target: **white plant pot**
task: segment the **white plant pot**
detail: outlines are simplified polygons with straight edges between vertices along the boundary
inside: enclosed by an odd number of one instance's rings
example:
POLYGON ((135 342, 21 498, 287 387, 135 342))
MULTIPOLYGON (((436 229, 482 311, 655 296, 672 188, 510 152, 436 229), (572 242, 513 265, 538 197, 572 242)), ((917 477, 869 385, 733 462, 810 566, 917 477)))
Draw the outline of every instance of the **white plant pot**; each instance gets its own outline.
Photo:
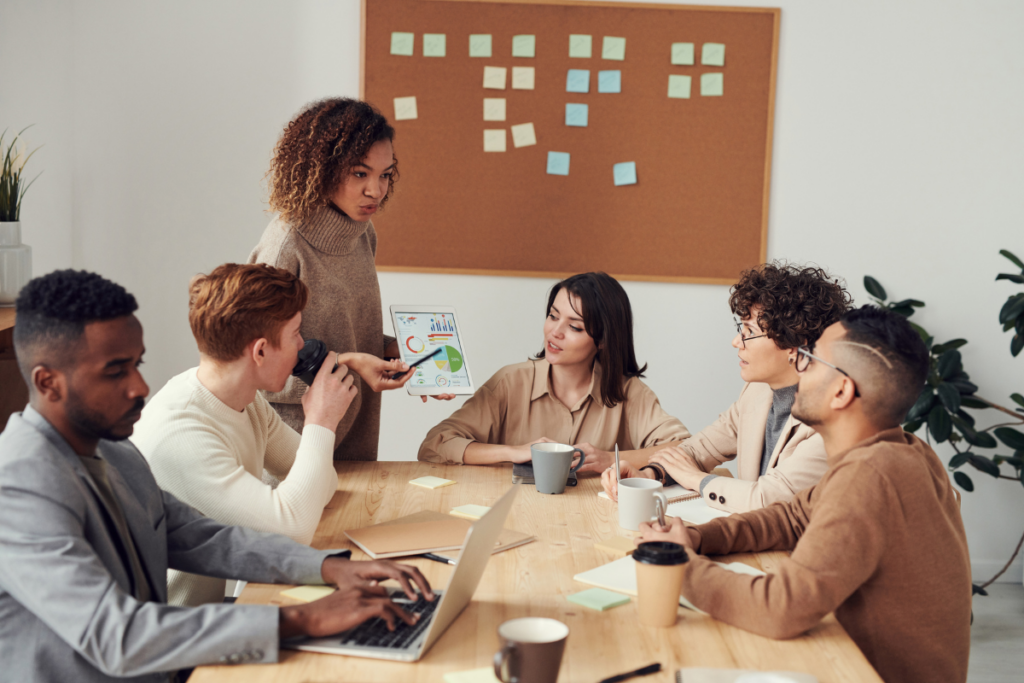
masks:
POLYGON ((9 307, 13 306, 20 290, 31 278, 31 247, 21 243, 21 225, 19 220, 15 222, 0 222, 0 307, 9 307))

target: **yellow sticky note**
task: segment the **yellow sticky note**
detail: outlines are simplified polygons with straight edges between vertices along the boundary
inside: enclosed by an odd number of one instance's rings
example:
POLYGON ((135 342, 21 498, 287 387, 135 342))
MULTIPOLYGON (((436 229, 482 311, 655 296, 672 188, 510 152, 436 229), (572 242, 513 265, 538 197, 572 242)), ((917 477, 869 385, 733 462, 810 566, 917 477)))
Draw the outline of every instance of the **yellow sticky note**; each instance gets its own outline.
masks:
POLYGON ((332 586, 320 585, 309 585, 305 586, 300 586, 280 592, 281 596, 308 603, 325 597, 333 593, 336 589, 332 586))
POLYGON ((416 96, 402 97, 394 98, 395 121, 418 119, 416 96))
POLYGON ((483 87, 487 89, 492 89, 505 90, 506 85, 507 68, 503 67, 494 67, 486 66, 484 70, 483 87))
POLYGON ((454 485, 456 481, 433 476, 425 476, 409 481, 409 484, 429 489, 435 489, 447 486, 454 485))
POLYGON ((725 66, 725 45, 720 43, 704 43, 702 49, 702 54, 701 61, 702 65, 721 66, 725 66))
POLYGON ((517 90, 533 90, 535 82, 535 67, 512 67, 511 88, 517 90))
POLYGON ((447 673, 443 677, 445 683, 502 683, 494 676, 493 667, 485 667, 478 669, 447 673))
POLYGON ((625 57, 626 41, 625 37, 618 37, 606 36, 603 38, 602 51, 602 59, 611 60, 623 61, 625 57))
POLYGON ((484 98, 483 103, 483 121, 506 121, 506 98, 484 98))
POLYGON ((450 514, 454 516, 475 521, 483 517, 490 509, 490 507, 472 504, 467 504, 451 509, 450 514))
POLYGON ((510 126, 513 142, 513 146, 517 148, 536 145, 537 143, 533 122, 510 126))
POLYGON ((506 131, 503 129, 484 129, 484 152, 506 152, 506 131))

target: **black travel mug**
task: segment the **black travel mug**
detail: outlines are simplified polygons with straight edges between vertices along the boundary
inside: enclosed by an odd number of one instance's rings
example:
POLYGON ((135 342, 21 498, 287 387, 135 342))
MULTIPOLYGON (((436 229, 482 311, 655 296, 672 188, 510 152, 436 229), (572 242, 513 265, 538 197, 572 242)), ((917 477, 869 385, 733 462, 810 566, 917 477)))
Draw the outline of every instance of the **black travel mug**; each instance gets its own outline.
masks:
POLYGON ((315 339, 307 339, 302 350, 298 353, 298 361, 292 371, 292 375, 299 378, 308 385, 312 384, 328 353, 327 347, 322 341, 315 339))

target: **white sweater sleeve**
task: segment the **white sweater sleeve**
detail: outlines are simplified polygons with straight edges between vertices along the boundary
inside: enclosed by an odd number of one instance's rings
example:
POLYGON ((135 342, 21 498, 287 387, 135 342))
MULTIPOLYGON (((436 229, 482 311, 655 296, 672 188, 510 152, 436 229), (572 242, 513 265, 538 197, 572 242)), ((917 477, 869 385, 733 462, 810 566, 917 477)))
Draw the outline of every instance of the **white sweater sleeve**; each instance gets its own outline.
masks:
POLYGON ((248 473, 237 460, 221 434, 209 426, 194 420, 185 430, 179 425, 172 439, 161 439, 147 455, 157 480, 163 488, 207 516, 226 524, 242 526, 260 531, 284 534, 296 541, 307 545, 311 542, 325 506, 337 490, 337 476, 333 466, 334 433, 317 425, 305 426, 288 476, 274 489, 248 473), (162 448, 173 448, 173 453, 158 453, 162 448))
POLYGON ((301 437, 294 429, 283 421, 280 416, 273 408, 261 395, 257 395, 256 402, 256 409, 260 413, 261 419, 267 426, 267 441, 264 460, 264 468, 277 479, 282 480, 288 475, 295 461, 301 442, 301 437))

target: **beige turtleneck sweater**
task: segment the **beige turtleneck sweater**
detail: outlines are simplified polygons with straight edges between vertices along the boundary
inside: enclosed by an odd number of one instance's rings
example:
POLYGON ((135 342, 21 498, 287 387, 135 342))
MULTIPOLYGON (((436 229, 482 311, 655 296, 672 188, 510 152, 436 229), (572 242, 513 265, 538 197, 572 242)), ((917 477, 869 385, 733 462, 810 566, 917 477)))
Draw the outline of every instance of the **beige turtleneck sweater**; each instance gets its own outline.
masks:
MULTIPOLYGON (((310 299, 302 315, 301 335, 306 339, 315 338, 324 342, 331 352, 361 352, 380 357, 393 338, 384 335, 380 292, 374 263, 377 240, 372 222, 355 222, 331 205, 319 209, 307 219, 295 225, 276 219, 270 223, 248 259, 248 263, 264 263, 293 272, 309 286, 310 299)), ((358 393, 339 425, 335 437, 334 460, 377 460, 381 397, 355 376, 358 393)), ((293 429, 300 432, 304 423, 304 415, 300 400, 307 386, 300 380, 291 377, 282 393, 266 393, 266 398, 293 429)))

